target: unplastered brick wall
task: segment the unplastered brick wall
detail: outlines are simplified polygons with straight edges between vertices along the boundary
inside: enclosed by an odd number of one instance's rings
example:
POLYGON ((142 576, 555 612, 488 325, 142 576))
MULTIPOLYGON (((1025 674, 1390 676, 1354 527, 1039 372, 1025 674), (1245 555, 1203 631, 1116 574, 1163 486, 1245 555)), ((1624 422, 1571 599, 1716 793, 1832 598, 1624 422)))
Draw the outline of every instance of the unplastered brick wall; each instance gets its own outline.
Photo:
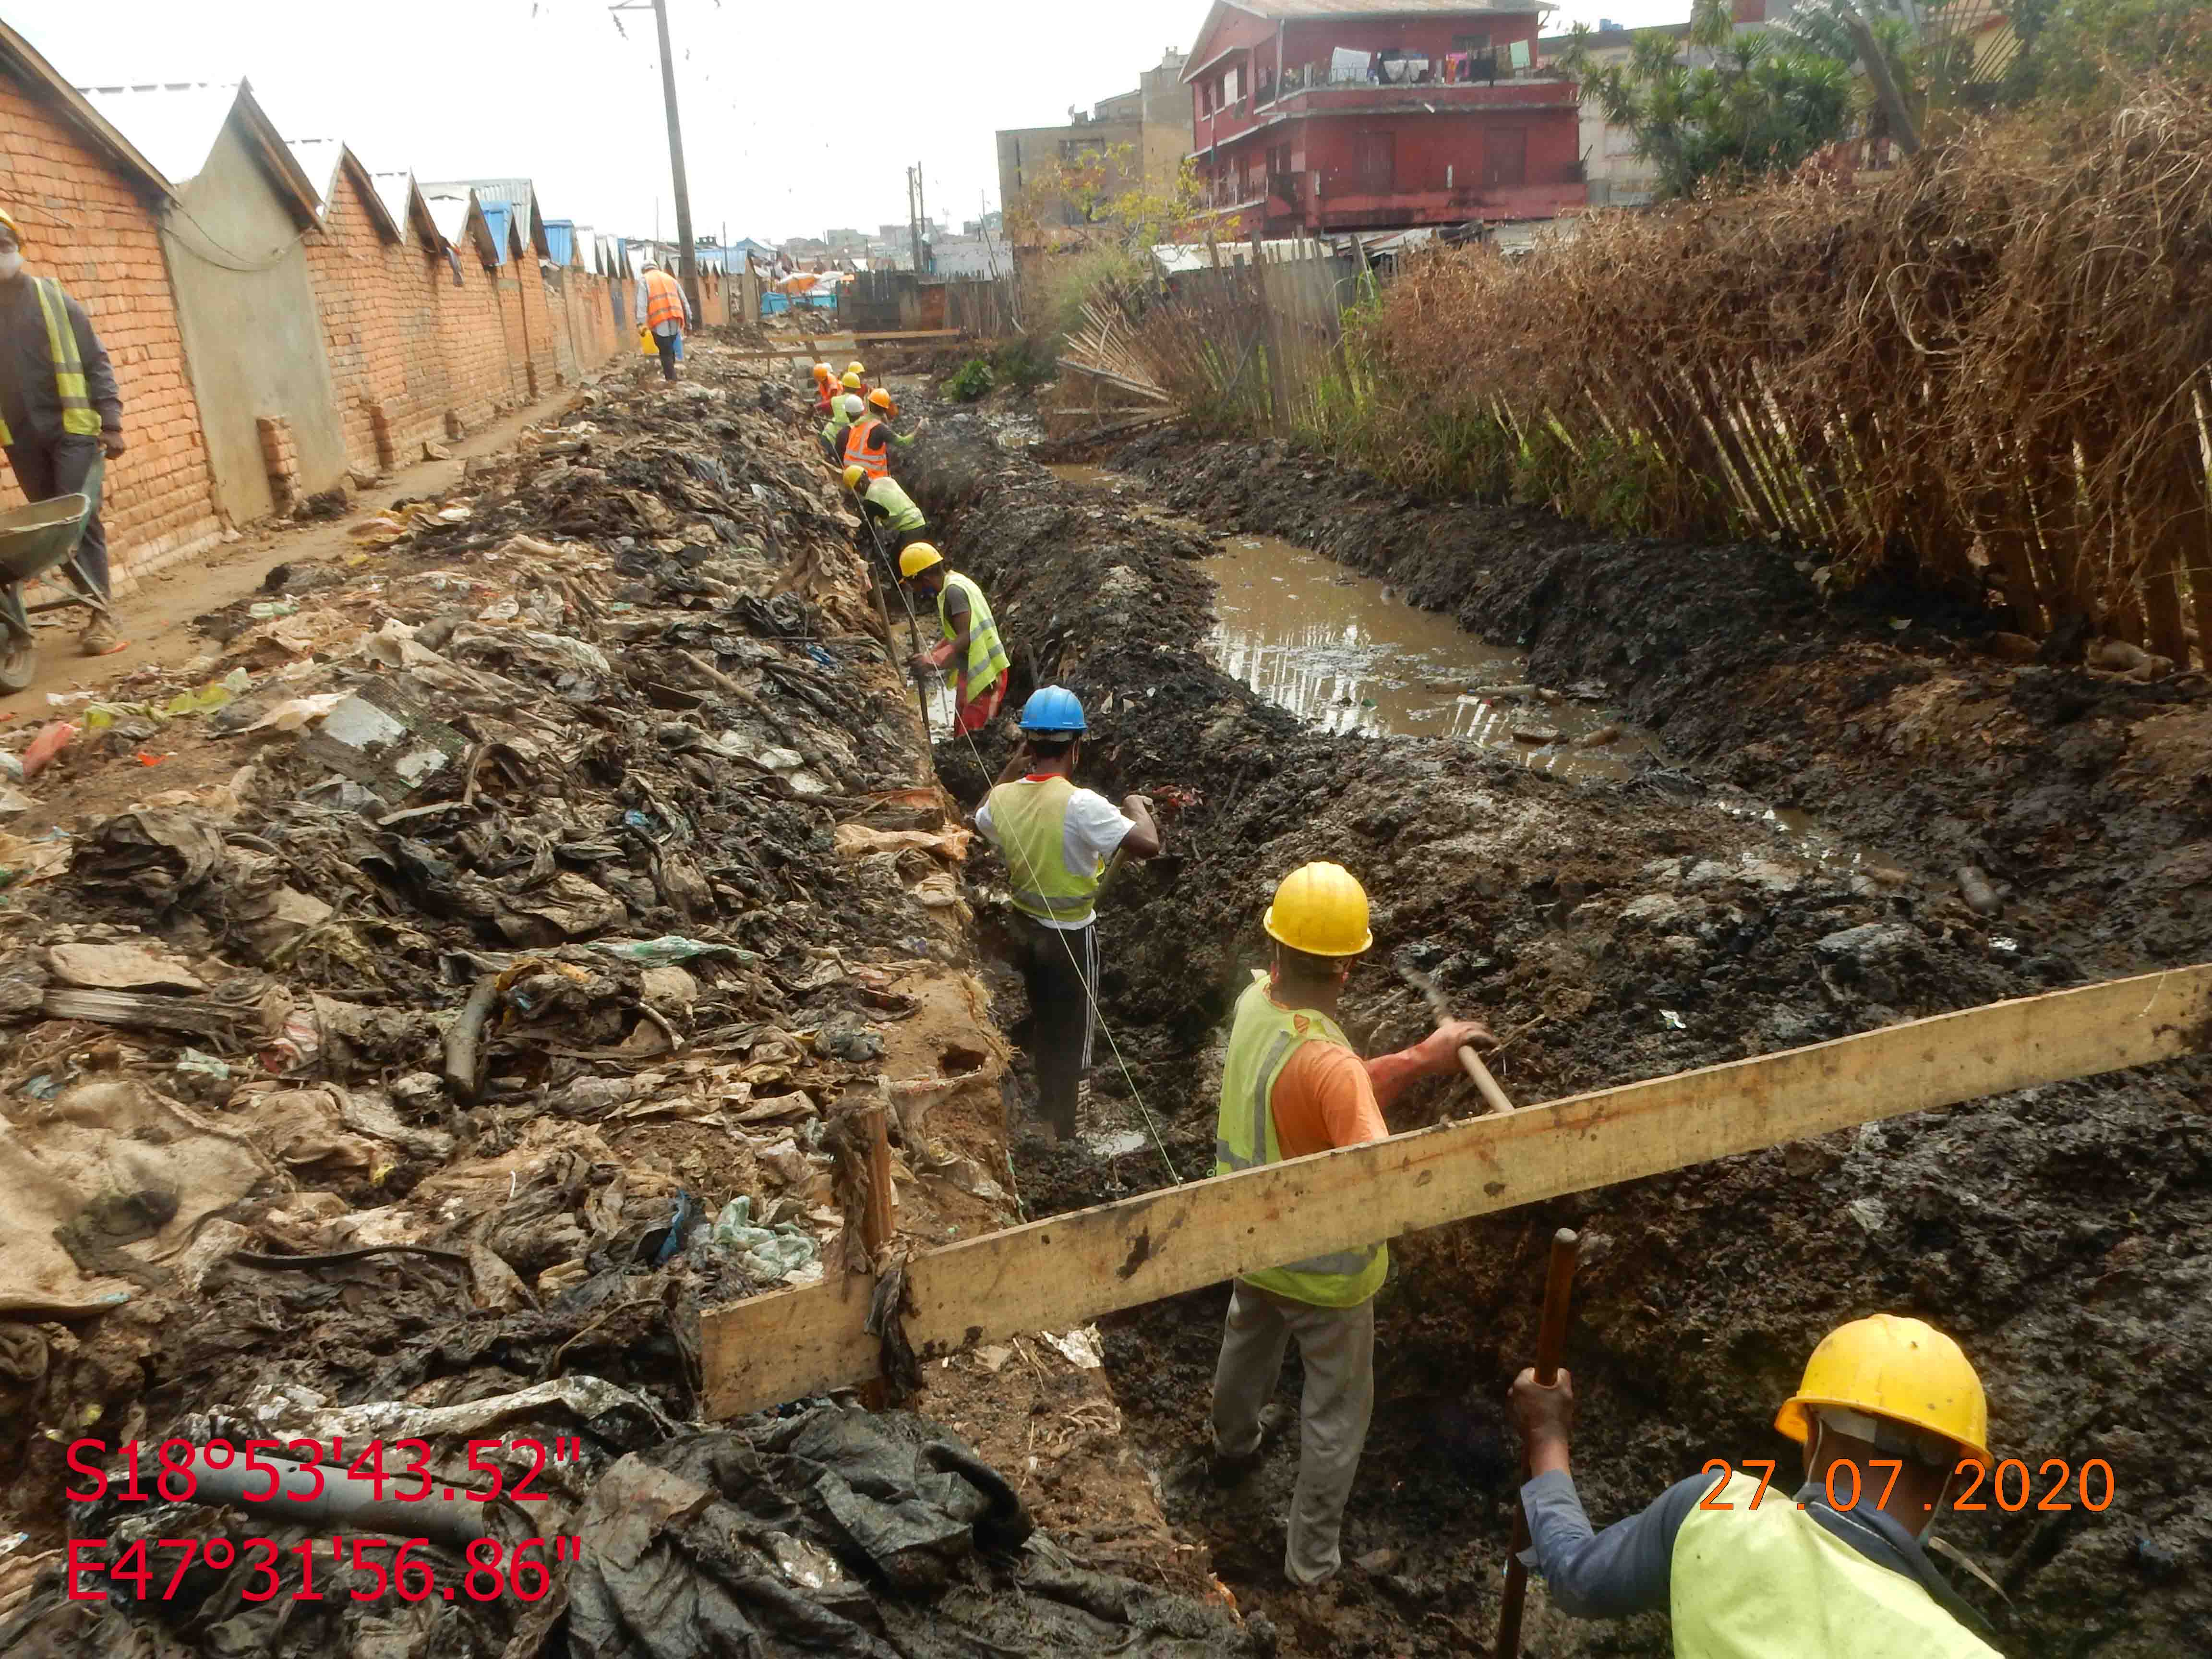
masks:
POLYGON ((526 248, 513 269, 524 327, 529 394, 532 399, 550 395, 562 384, 554 339, 554 326, 544 277, 534 251, 526 248))
POLYGON ((500 304, 496 272, 480 264, 474 246, 463 245, 451 263, 442 255, 426 264, 426 283, 436 305, 439 346, 445 360, 450 390, 447 407, 464 427, 477 428, 514 403, 506 331, 500 304), (459 270, 459 286, 454 286, 454 264, 459 270))
MULTIPOLYGON (((117 592, 126 593, 149 572, 216 542, 223 531, 214 508, 197 406, 185 368, 180 334, 153 211, 134 190, 45 99, 10 76, 0 73, 0 198, 25 227, 27 269, 52 277, 84 306, 113 363, 122 401, 127 453, 107 465, 103 514, 112 552, 117 592)), ((22 501, 11 474, 0 473, 0 506, 22 501)))
POLYGON ((398 242, 386 240, 350 167, 339 168, 320 229, 306 239, 307 254, 319 305, 349 465, 374 473, 416 459, 422 441, 443 437, 447 383, 432 306, 422 276, 425 251, 410 226, 398 242))

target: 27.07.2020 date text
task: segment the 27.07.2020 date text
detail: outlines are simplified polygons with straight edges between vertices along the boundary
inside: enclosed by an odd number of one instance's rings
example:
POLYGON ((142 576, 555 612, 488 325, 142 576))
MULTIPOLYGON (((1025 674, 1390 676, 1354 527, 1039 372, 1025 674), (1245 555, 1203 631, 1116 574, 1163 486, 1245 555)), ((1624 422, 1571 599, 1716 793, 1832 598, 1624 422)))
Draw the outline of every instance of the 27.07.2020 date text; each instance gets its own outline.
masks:
POLYGON ((173 1600, 195 1565, 223 1573, 244 1562, 252 1581, 240 1592, 244 1601, 264 1602, 279 1598, 287 1582, 278 1563, 287 1554, 299 1559, 299 1580, 288 1599, 304 1601, 330 1599, 314 1587, 319 1556, 328 1551, 333 1571, 370 1576, 373 1588, 351 1587, 347 1595, 355 1601, 378 1601, 391 1594, 410 1602, 435 1599, 489 1601, 509 1595, 524 1601, 540 1601, 552 1588, 548 1563, 581 1559, 581 1540, 572 1535, 527 1538, 509 1553, 497 1539, 474 1539, 464 1552, 468 1566, 454 1583, 440 1585, 431 1561, 411 1553, 429 1547, 428 1538, 398 1540, 378 1537, 304 1540, 284 1550, 270 1539, 252 1538, 234 1545, 228 1538, 137 1540, 126 1544, 113 1561, 105 1559, 112 1540, 97 1539, 69 1540, 65 1595, 76 1601, 111 1600, 100 1581, 131 1588, 137 1601, 173 1600))

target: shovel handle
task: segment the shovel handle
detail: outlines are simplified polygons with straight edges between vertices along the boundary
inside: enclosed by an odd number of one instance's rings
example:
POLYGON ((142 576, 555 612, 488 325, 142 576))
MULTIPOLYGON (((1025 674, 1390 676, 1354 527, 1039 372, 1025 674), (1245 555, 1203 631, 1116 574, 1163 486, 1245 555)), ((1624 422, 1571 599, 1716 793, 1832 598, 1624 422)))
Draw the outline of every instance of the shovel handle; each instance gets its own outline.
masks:
MULTIPOLYGON (((1547 1388, 1556 1383, 1562 1357, 1571 1285, 1578 1255, 1579 1237, 1573 1230, 1563 1228, 1556 1231, 1550 1249, 1535 1367, 1537 1381, 1547 1388)), ((1496 1659, 1517 1659, 1528 1571, 1519 1558, 1530 1541, 1525 1510, 1516 1493, 1512 1540, 1500 1613, 1498 1638, 1494 1650, 1496 1659)))
POLYGON ((1483 1098, 1491 1115, 1510 1113, 1516 1108, 1472 1046, 1462 1045, 1456 1052, 1461 1064, 1483 1098))

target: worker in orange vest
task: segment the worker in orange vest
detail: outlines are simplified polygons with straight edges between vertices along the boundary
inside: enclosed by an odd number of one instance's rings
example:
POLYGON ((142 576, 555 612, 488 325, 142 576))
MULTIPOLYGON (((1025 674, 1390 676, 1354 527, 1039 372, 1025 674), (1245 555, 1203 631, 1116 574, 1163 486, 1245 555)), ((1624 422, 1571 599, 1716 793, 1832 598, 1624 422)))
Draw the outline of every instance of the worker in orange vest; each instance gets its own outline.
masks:
POLYGON ((836 399, 843 393, 828 362, 817 362, 811 368, 817 397, 815 413, 826 417, 832 412, 836 399))
POLYGON ((635 319, 640 326, 650 331, 658 351, 665 380, 672 383, 677 378, 678 343, 681 335, 695 325, 685 295, 675 277, 655 262, 647 260, 635 293, 634 305, 635 319))
POLYGON ((903 447, 914 442, 915 434, 894 435, 889 422, 897 416, 897 404, 887 391, 879 387, 868 394, 867 404, 871 413, 851 426, 844 438, 843 460, 846 466, 859 466, 872 480, 887 477, 889 446, 895 443, 903 447))

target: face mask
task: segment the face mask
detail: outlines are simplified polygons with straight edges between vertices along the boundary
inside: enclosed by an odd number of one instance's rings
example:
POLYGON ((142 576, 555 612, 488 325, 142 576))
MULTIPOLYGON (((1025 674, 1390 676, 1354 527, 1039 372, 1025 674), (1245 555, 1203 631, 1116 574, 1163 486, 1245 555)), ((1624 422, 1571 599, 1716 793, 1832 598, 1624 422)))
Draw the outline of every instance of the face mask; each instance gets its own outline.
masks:
POLYGON ((12 279, 19 274, 22 264, 22 255, 19 250, 9 250, 0 252, 0 280, 12 279))

